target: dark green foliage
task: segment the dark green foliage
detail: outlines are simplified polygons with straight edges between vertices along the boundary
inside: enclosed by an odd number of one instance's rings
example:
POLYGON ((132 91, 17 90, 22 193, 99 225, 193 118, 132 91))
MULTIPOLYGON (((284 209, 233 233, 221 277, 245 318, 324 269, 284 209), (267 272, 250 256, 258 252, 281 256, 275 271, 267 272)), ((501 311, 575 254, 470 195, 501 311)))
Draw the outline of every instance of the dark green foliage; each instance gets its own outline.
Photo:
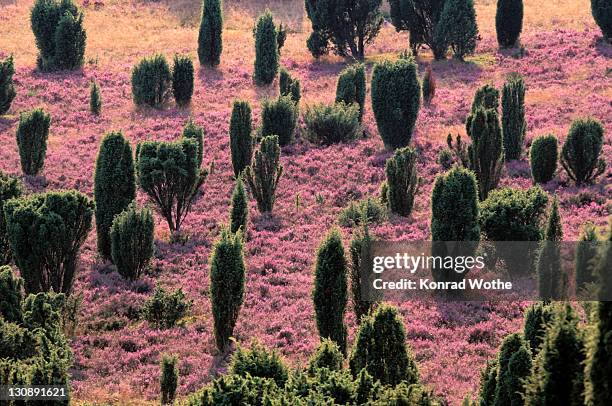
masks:
POLYGON ((297 105, 299 104, 301 97, 301 87, 299 79, 292 77, 290 73, 284 68, 280 69, 279 81, 280 95, 283 96, 290 96, 294 103, 297 105))
POLYGON ((428 105, 432 101, 435 95, 436 85, 436 81, 432 71, 431 66, 426 69, 426 71, 422 81, 422 93, 423 99, 428 105))
POLYGON ((443 170, 447 171, 448 170, 452 167, 453 163, 453 156, 451 150, 445 148, 440 150, 439 150, 437 158, 437 163, 441 166, 443 170))
POLYGON ((245 169, 245 177, 251 193, 256 199, 258 208, 261 213, 267 213, 272 211, 275 200, 275 195, 278 184, 283 172, 283 168, 280 164, 280 149, 277 136, 267 136, 262 139, 259 148, 255 153, 253 163, 245 169))
POLYGON ((584 405, 583 384, 583 374, 585 355, 583 332, 578 328, 578 320, 570 305, 566 304, 564 309, 559 309, 552 326, 548 330, 540 352, 536 358, 533 373, 530 380, 526 385, 527 389, 525 400, 525 406, 565 406, 584 405))
POLYGON ((307 47, 310 53, 317 59, 324 55, 328 54, 329 50, 329 43, 326 34, 321 31, 313 31, 309 37, 307 41, 307 47))
POLYGON ((9 239, 7 232, 6 223, 3 210, 5 202, 11 199, 16 198, 21 196, 23 192, 23 185, 18 179, 7 175, 4 172, 0 171, 0 265, 10 264, 12 258, 12 254, 9 239))
POLYGON ((409 216, 412 211, 414 201, 419 185, 419 178, 417 174, 417 153, 415 149, 408 147, 395 150, 394 156, 387 160, 385 169, 388 187, 387 192, 387 200, 390 210, 397 214, 404 217, 409 216))
POLYGON ((101 95, 100 88, 96 81, 92 80, 90 84, 90 112, 95 115, 100 115, 102 106, 102 100, 101 95))
POLYGON ((596 22, 601 29, 603 34, 604 38, 611 42, 612 38, 612 4, 607 0, 591 0, 591 8, 592 14, 596 22))
POLYGON ((216 66, 220 65, 220 59, 222 51, 222 40, 223 20, 221 0, 204 0, 202 10, 201 22, 199 30, 198 43, 198 57, 201 65, 216 66))
MULTIPOLYGON (((345 56, 351 55, 354 59, 363 60, 365 55, 365 46, 373 41, 379 32, 383 22, 383 17, 380 11, 382 0, 359 0, 347 2, 340 0, 306 0, 305 4, 307 15, 311 22, 313 33, 310 38, 317 36, 312 47, 317 52, 313 52, 313 56, 317 57, 320 50, 327 49, 330 45, 336 55, 345 56)), ((311 49, 311 43, 308 48, 311 49)))
POLYGON ((285 146, 292 143, 297 123, 298 114, 297 107, 290 96, 282 96, 273 101, 265 100, 262 106, 261 117, 262 124, 260 133, 262 137, 274 135, 278 136, 280 146, 285 146))
POLYGON ((46 155, 47 143, 51 118, 43 109, 38 108, 20 115, 20 119, 16 135, 22 169, 24 174, 35 176, 39 174, 43 168, 46 155))
POLYGON ((557 167, 558 155, 558 143, 557 138, 551 134, 538 137, 533 140, 530 151, 530 161, 533 180, 538 183, 545 183, 551 180, 554 176, 557 167))
POLYGON ((546 192, 539 187, 533 187, 526 190, 510 188, 503 188, 493 191, 480 207, 480 222, 484 235, 491 241, 538 241, 542 239, 543 233, 542 226, 543 216, 547 207, 548 199, 546 192))
POLYGON ((540 302, 531 305, 525 312, 524 319, 523 335, 529 346, 533 359, 537 356, 549 325, 552 321, 555 314, 553 306, 540 302))
POLYGON ((344 323, 344 317, 347 301, 347 262, 340 232, 336 229, 332 229, 318 247, 315 268, 315 281, 312 295, 314 303, 317 328, 321 339, 328 338, 335 342, 343 353, 346 354, 347 348, 346 338, 347 332, 344 323))
POLYGON ((544 300, 558 300, 565 299, 564 290, 567 286, 567 280, 565 275, 561 266, 561 255, 559 243, 562 239, 563 235, 561 221, 558 210, 558 201, 556 197, 554 198, 548 218, 544 237, 536 266, 538 277, 539 296, 544 300))
POLYGON ((83 14, 71 0, 37 0, 32 9, 30 19, 31 25, 39 52, 37 63, 39 68, 44 71, 79 68, 83 65, 86 39, 86 35, 83 25, 83 14))
POLYGON ((478 401, 474 403, 474 406, 492 406, 494 401, 497 385, 497 375, 498 367, 497 358, 492 359, 487 361, 486 367, 481 370, 480 377, 480 381, 478 397, 478 401))
POLYGON ((261 85, 269 85, 274 79, 279 69, 279 55, 277 33, 272 14, 270 10, 266 10, 258 19, 254 30, 255 42, 255 56, 254 79, 256 84, 261 85))
POLYGON ((520 159, 522 152, 522 147, 527 127, 525 119, 525 106, 524 108, 525 86, 523 78, 519 73, 513 73, 508 76, 507 81, 504 85, 502 91, 502 121, 504 150, 506 159, 511 160, 520 159))
POLYGON ((101 142, 97 158, 94 179, 94 199, 96 203, 96 209, 95 213, 98 251, 103 258, 111 260, 111 251, 110 228, 116 215, 124 211, 135 198, 136 194, 135 172, 131 146, 128 140, 126 140, 121 132, 111 132, 106 135, 101 142))
POLYGON ((174 327, 178 321, 187 315, 192 304, 192 302, 186 298, 181 288, 179 288, 172 292, 166 290, 157 283, 153 295, 148 298, 144 304, 141 311, 144 319, 156 328, 161 329, 165 329, 174 327))
POLYGON ((597 282, 597 276, 595 273, 596 258, 598 253, 598 241, 596 228, 593 223, 587 222, 583 226, 578 239, 578 244, 576 248, 575 266, 576 290, 578 291, 589 284, 597 282))
POLYGON ((186 106, 191 102, 191 100, 194 88, 194 70, 193 63, 190 57, 185 55, 181 56, 179 55, 175 55, 173 64, 172 75, 172 84, 173 92, 176 104, 181 107, 186 106))
POLYGON ((513 47, 517 45, 520 34, 522 30, 523 18, 523 0, 498 0, 496 14, 496 26, 497 40, 499 45, 504 48, 513 47))
MULTIPOLYGON (((361 323, 362 317, 370 313, 375 305, 374 301, 366 301, 362 296, 362 285, 367 282, 361 280, 362 265, 368 261, 369 249, 372 242, 369 232, 367 221, 362 221, 362 227, 360 231, 354 234, 350 244, 349 250, 351 259, 349 270, 351 297, 357 323, 361 323)), ((362 216, 365 214, 362 211, 362 216)))
POLYGON ((316 143, 326 144, 326 145, 354 140, 359 136, 360 129, 359 118, 359 105, 355 103, 351 104, 346 104, 343 102, 338 102, 331 105, 321 104, 323 103, 308 106, 304 114, 304 122, 306 126, 307 136, 310 140, 316 143))
POLYGON ((461 168, 453 168, 447 173, 436 178, 432 194, 432 207, 431 228, 433 241, 479 241, 480 229, 478 222, 479 211, 476 180, 474 175, 471 171, 461 168))
POLYGON ((338 217, 338 223, 343 227, 353 227, 363 223, 363 215, 365 209, 365 215, 368 222, 371 223, 379 224, 386 220, 387 216, 387 208, 379 200, 372 198, 368 198, 357 202, 351 202, 346 208, 342 210, 338 217))
POLYGON ((363 318, 358 331, 356 341, 349 360, 351 372, 355 378, 364 367, 374 379, 379 380, 382 384, 395 386, 402 382, 411 385, 419 382, 419 375, 417 367, 410 350, 406 344, 406 335, 403 323, 400 315, 396 308, 388 305, 381 305, 369 316, 363 318))
POLYGON ((12 55, 0 62, 0 115, 6 114, 9 110, 12 102, 16 95, 16 93, 13 81, 13 76, 15 72, 14 67, 14 63, 12 55))
POLYGON ((5 321, 19 323, 22 319, 21 303, 23 298, 23 279, 16 277, 10 266, 0 266, 0 315, 5 321))
POLYGON ((160 380, 161 394, 161 404, 172 404, 174 401, 178 384, 178 379, 179 375, 177 366, 178 360, 176 356, 163 356, 161 363, 161 376, 160 380))
POLYGON ((133 100, 136 105, 146 105, 159 108, 165 103, 170 95, 172 76, 169 66, 165 57, 160 53, 148 58, 144 58, 133 68, 131 78, 133 100))
POLYGON ((354 64, 344 69, 339 75, 336 90, 336 103, 343 102, 349 105, 355 103, 359 104, 359 122, 362 122, 363 116, 365 109, 366 87, 366 78, 364 65, 360 64, 354 64))
POLYGON ((523 396, 525 392, 524 381, 531 375, 532 357, 526 342, 519 333, 513 333, 506 337, 501 345, 499 352, 497 365, 498 365, 495 394, 492 406, 523 406, 523 396))
MULTIPOLYGON (((499 92, 493 85, 487 84, 479 88, 478 88, 474 96, 471 108, 471 113, 475 113, 478 108, 481 107, 485 109, 493 109, 497 111, 499 106, 499 99, 500 97, 499 92)), ((470 124, 469 119, 466 123, 466 127, 469 135, 469 128, 470 124)))
POLYGON ((110 230, 111 251, 113 261, 117 267, 117 271, 125 278, 131 280, 137 280, 145 270, 154 252, 154 221, 152 213, 148 208, 138 209, 134 202, 127 209, 115 217, 110 230))
POLYGON ((83 194, 74 191, 57 191, 31 195, 27 197, 9 200, 4 206, 7 231, 15 261, 25 282, 26 293, 34 293, 52 290, 59 292, 70 294, 76 270, 76 264, 79 249, 84 242, 90 230, 95 204, 83 194))
POLYGON ((285 384, 288 378, 288 369, 278 354, 274 351, 268 351, 261 345, 257 343, 250 349, 246 350, 239 346, 232 358, 229 373, 245 377, 248 376, 254 377, 267 378, 274 380, 277 385, 282 388, 285 384))
POLYGON ((391 20, 397 31, 405 30, 410 32, 410 45, 412 50, 415 55, 420 47, 424 44, 428 46, 434 54, 435 59, 445 59, 448 45, 436 43, 434 34, 440 18, 446 0, 389 0, 391 20))
POLYGON ((344 357, 337 344, 330 339, 324 338, 312 356, 309 362, 308 370, 310 374, 315 374, 320 368, 326 368, 332 371, 338 371, 342 370, 343 366, 344 357))
POLYGON ((230 233, 227 229, 223 229, 213 248, 210 258, 210 288, 214 326, 215 341, 219 352, 225 352, 229 345, 244 297, 245 274, 246 270, 243 251, 243 238, 240 232, 236 234, 230 233))
POLYGON ((450 153, 452 157, 452 161, 456 161, 458 165, 464 168, 469 169, 471 168, 469 145, 463 142, 461 137, 462 136, 458 134, 455 139, 455 142, 453 142, 453 138, 450 132, 447 136, 447 145, 449 149, 450 153))
POLYGON ((254 140, 252 136, 252 128, 251 109, 250 105, 247 101, 237 100, 233 104, 232 113, 229 126, 230 144, 232 163, 235 177, 238 177, 249 164, 250 166, 253 153, 254 140))
POLYGON ((602 245, 599 259, 595 271, 599 284, 599 300, 609 300, 612 296, 612 272, 609 271, 612 269, 612 219, 611 217, 608 229, 608 238, 602 245))
POLYGON ((208 171, 200 169, 198 160, 199 144, 192 139, 184 138, 174 142, 146 141, 139 143, 137 149, 137 171, 138 183, 143 190, 156 205, 161 214, 166 221, 172 234, 179 234, 181 225, 188 214, 200 188, 208 176, 208 171))
POLYGON ((239 176, 234 187, 231 199, 230 224, 230 232, 235 233, 241 230, 242 234, 246 236, 248 221, 248 201, 242 178, 239 176))
POLYGON ((480 200, 485 200, 491 191, 497 187, 500 179, 504 161, 504 152, 502 135, 502 131, 496 110, 491 109, 478 108, 468 119, 470 123, 470 128, 469 133, 472 143, 468 150, 470 159, 470 167, 474 172, 478 181, 479 193, 480 200))
POLYGON ((418 78, 417 67, 414 60, 402 58, 394 62, 387 60, 375 65, 372 75, 371 92, 372 106, 378 129, 386 148, 395 149, 407 146, 410 142, 420 107, 420 97, 421 89, 418 78))
POLYGON ((284 45, 286 41, 287 35, 287 29, 281 22, 277 28, 277 44, 279 52, 279 54, 284 45))
POLYGON ((192 139, 197 142, 198 147, 197 160, 198 162, 197 167, 200 168, 203 160, 204 129, 195 123, 191 117, 185 125, 182 135, 183 139, 192 139))
POLYGON ((569 177, 579 185, 585 183, 591 183, 600 175, 605 171, 606 163, 604 159, 600 157, 604 136, 604 129, 600 122, 594 119, 589 118, 587 119, 579 119, 573 122, 570 129, 561 151, 561 164, 566 171, 569 177))
POLYGON ((466 56, 474 53, 479 36, 473 0, 446 0, 440 16, 439 21, 435 28, 434 39, 436 46, 445 49, 449 47, 453 50, 454 57, 462 61, 466 56))

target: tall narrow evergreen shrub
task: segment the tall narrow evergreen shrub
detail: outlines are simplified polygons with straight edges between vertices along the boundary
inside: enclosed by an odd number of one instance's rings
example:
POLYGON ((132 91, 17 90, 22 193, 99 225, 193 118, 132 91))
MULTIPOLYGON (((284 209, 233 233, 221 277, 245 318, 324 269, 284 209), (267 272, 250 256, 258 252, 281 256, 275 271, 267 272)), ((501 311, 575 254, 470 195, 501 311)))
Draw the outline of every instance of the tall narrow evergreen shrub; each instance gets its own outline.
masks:
POLYGON ((240 229, 243 235, 247 235, 248 215, 248 201, 243 181, 241 177, 238 177, 232 195, 231 200, 230 223, 230 231, 233 233, 237 233, 240 229))
POLYGON ((578 239, 578 243, 576 248, 575 265, 575 281, 577 292, 588 284, 597 282, 597 276, 595 270, 596 265, 595 260, 598 253, 598 241, 596 228, 593 223, 587 222, 583 226, 578 239))
POLYGON ((13 76, 15 72, 14 67, 14 63, 12 55, 0 61, 0 115, 6 114, 9 110, 12 102, 16 95, 13 79, 13 76))
POLYGON ((465 56, 475 53, 477 41, 480 39, 476 18, 473 0, 447 0, 445 3, 441 13, 439 22, 436 26, 434 35, 437 46, 443 49, 450 47, 453 51, 454 57, 462 61, 465 56))
POLYGON ((222 40, 223 20, 221 0, 203 0, 202 12, 198 40, 198 56, 200 64, 214 67, 219 65, 222 52, 222 40))
POLYGON ((504 48, 512 47, 517 45, 522 28, 523 20, 523 0, 497 0, 496 19, 496 31, 498 44, 504 48))
POLYGON ((82 66, 84 62, 84 57, 86 41, 86 34, 84 28, 83 13, 79 12, 75 14, 68 12, 60 17, 55 32, 55 52, 52 63, 55 69, 74 69, 82 66))
POLYGON ((245 266, 243 252, 243 239, 241 233, 233 234, 224 228, 213 248, 210 259, 210 288, 212 309, 214 321, 214 334, 217 347, 220 352, 226 351, 230 342, 234 329, 244 298, 245 266))
POLYGON ((258 19, 254 30, 255 42, 255 55, 254 78, 255 82, 260 85, 268 85, 273 81, 277 74, 279 67, 279 55, 277 39, 278 34, 273 20, 273 16, 270 10, 266 10, 258 19))
POLYGON ((280 146, 285 146, 291 144, 293 140, 297 124, 298 114, 297 107, 290 96, 282 96, 275 100, 271 101, 267 100, 262 104, 261 119, 262 124, 260 132, 261 136, 277 135, 280 146))
POLYGON ((562 148, 560 160, 569 177, 579 185, 585 183, 591 183, 605 171, 606 163, 604 159, 600 157, 604 136, 604 129, 600 122, 594 119, 579 119, 573 122, 571 126, 567 137, 562 148))
POLYGON ((92 80, 90 84, 90 112, 95 115, 100 115, 102 106, 102 100, 101 95, 100 88, 96 81, 92 80))
POLYGON ((52 290, 59 292, 70 294, 75 275, 79 249, 84 242, 91 228, 91 221, 94 213, 95 203, 82 194, 74 190, 70 191, 54 191, 10 200, 3 205, 9 239, 16 263, 24 280, 27 293, 34 293, 52 290))
POLYGON ((167 100, 170 94, 172 79, 172 73, 165 57, 161 53, 148 58, 144 58, 133 68, 131 78, 132 94, 134 103, 138 105, 147 105, 153 107, 161 107, 167 100))
POLYGON ((198 146, 197 157, 197 167, 200 168, 203 160, 203 153, 204 133, 204 129, 195 123, 191 117, 184 126, 182 135, 183 139, 190 139, 195 140, 198 146))
POLYGON ((417 174, 417 153, 414 148, 407 147, 396 150, 394 156, 387 160, 385 169, 387 180, 387 200, 390 210, 402 216, 409 216, 412 210, 419 183, 419 178, 417 174))
POLYGON ((347 332, 344 323, 344 317, 347 301, 347 262, 340 232, 333 228, 321 243, 317 251, 317 257, 315 267, 315 279, 313 293, 316 323, 321 339, 328 338, 334 341, 345 355, 347 348, 346 338, 347 332))
POLYGON ((478 181, 479 193, 480 200, 485 200, 491 190, 496 188, 500 180, 503 167, 504 157, 504 153, 502 135, 502 130, 500 126, 498 116, 495 110, 491 109, 486 110, 482 108, 478 108, 470 117, 469 121, 471 125, 469 133, 472 140, 472 144, 469 148, 471 167, 475 174, 478 181))
POLYGON ((553 178, 557 168, 558 156, 558 143, 557 139, 553 134, 536 137, 532 142, 530 153, 530 161, 532 176, 535 183, 545 183, 549 181, 553 178))
POLYGON ((359 121, 362 122, 363 116, 365 109, 366 85, 366 81, 365 68, 363 64, 354 64, 344 69, 338 77, 335 102, 343 102, 349 105, 353 103, 359 103, 359 121))
POLYGON ((404 381, 407 385, 419 383, 419 372, 411 351, 406 342, 406 334, 401 315, 395 307, 384 304, 376 309, 373 313, 363 319, 357 333, 356 340, 349 361, 350 369, 353 377, 357 377, 361 370, 365 368, 368 373, 376 380, 380 380, 381 384, 394 386, 404 381))
POLYGON ((252 135, 252 127, 251 108, 248 101, 240 100, 234 100, 229 129, 231 156, 234 173, 234 177, 238 177, 251 163, 253 153, 253 149, 255 141, 252 135))
POLYGON ((531 376, 532 358, 527 344, 520 333, 513 333, 506 337, 501 345, 498 356, 498 367, 494 400, 491 406, 521 405, 525 390, 525 386, 524 382, 531 376))
POLYGON ((34 176, 40 174, 44 165, 46 155, 47 143, 51 118, 43 109, 38 108, 29 112, 21 114, 16 136, 19 151, 22 170, 24 174, 34 176))
POLYGON ((535 358, 539 352, 542 343, 546 334, 548 327, 553 320, 555 313, 554 308, 552 305, 541 302, 538 302, 533 304, 525 311, 523 333, 525 339, 529 346, 533 358, 535 358))
POLYGON ((482 369, 480 373, 480 382, 478 396, 478 402, 473 406, 492 406, 495 398, 495 394, 497 386, 497 375, 498 367, 497 358, 492 359, 487 361, 486 367, 482 369))
POLYGON ((178 372, 178 360, 176 356, 169 356, 163 355, 161 363, 161 379, 160 377, 161 401, 162 405, 173 403, 176 395, 176 391, 178 384, 179 373, 178 372))
POLYGON ((7 175, 0 170, 0 265, 10 264, 12 260, 12 254, 6 224, 4 213, 4 206, 7 201, 11 199, 20 197, 23 192, 23 185, 18 179, 7 175))
POLYGON ((111 252, 113 261, 117 267, 117 271, 125 278, 131 280, 138 280, 148 265, 154 253, 154 220, 151 211, 147 208, 139 209, 134 202, 125 210, 114 218, 110 232, 111 252))
POLYGON ((506 159, 511 160, 520 159, 522 152, 522 148, 526 130, 524 99, 525 95, 525 86, 523 78, 520 74, 515 73, 509 75, 502 89, 502 123, 504 147, 506 159))
MULTIPOLYGON (((486 84, 476 90, 474 97, 471 107, 471 113, 473 113, 480 107, 487 109, 493 109, 497 111, 499 106, 499 97, 500 99, 499 91, 495 87, 490 84, 486 84)), ((469 135, 469 120, 467 122, 468 133, 469 135)))
POLYGON ((561 255, 559 243, 563 237, 562 225, 558 209, 558 201, 555 196, 551 207, 547 222, 544 239, 541 246, 537 264, 538 283, 539 295, 543 300, 556 300, 565 299, 564 290, 567 286, 567 282, 561 264, 561 255))
POLYGON ((190 57, 185 55, 175 55, 173 63, 172 74, 172 84, 173 92, 176 104, 181 107, 186 106, 191 102, 194 86, 194 70, 193 63, 190 57))
POLYGON ((111 259, 111 249, 110 230, 115 216, 124 211, 135 198, 136 194, 136 186, 134 165, 132 151, 129 141, 125 139, 121 132, 109 132, 101 142, 96 162, 94 178, 94 198, 96 205, 95 214, 98 252, 104 259, 111 259))
POLYGON ((372 75, 371 91, 372 107, 379 133, 386 147, 390 149, 395 149, 407 146, 410 142, 420 107, 420 95, 421 89, 418 77, 416 63, 411 59, 402 58, 394 62, 387 60, 375 65, 372 75))
POLYGON ((21 310, 23 295, 23 279, 16 277, 16 276, 10 266, 2 265, 0 267, 0 318, 2 318, 8 322, 20 323, 22 320, 22 308, 21 310))
POLYGON ((277 136, 269 136, 263 138, 260 144, 260 147, 255 153, 254 159, 251 165, 245 169, 245 176, 251 192, 256 199, 258 208, 261 213, 267 213, 272 211, 275 200, 275 195, 278 184, 283 172, 283 168, 280 162, 280 149, 277 136))
POLYGON ((609 1, 605 0, 591 0, 591 9, 594 19, 602 31, 604 39, 611 43, 612 40, 612 6, 609 1))
POLYGON ((314 375, 320 368, 326 368, 331 371, 341 371, 343 368, 344 357, 338 345, 332 340, 325 338, 321 340, 321 342, 312 356, 309 362, 308 370, 310 374, 314 375))
POLYGON ((368 213, 362 213, 362 227, 360 231, 354 234, 350 244, 349 250, 351 259, 349 268, 351 299, 355 313, 355 318, 360 324, 362 317, 368 314, 374 306, 374 302, 369 300, 364 300, 362 293, 362 288, 368 281, 361 281, 363 263, 368 261, 367 254, 372 243, 372 239, 369 233, 368 224, 366 217, 368 213))

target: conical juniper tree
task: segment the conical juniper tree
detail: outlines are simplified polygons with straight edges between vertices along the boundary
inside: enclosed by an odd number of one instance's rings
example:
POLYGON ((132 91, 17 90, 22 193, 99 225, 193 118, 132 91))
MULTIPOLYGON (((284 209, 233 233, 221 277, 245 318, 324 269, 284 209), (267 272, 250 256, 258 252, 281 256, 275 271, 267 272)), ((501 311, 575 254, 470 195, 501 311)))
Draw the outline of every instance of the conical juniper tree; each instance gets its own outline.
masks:
POLYGON ((16 95, 13 79, 13 76, 15 72, 14 67, 14 63, 12 55, 0 61, 0 115, 6 114, 9 110, 12 102, 16 95))
POLYGON ((343 354, 346 354, 347 347, 346 338, 347 332, 344 323, 344 317, 347 301, 347 262, 340 232, 333 228, 321 243, 318 249, 315 267, 315 281, 312 295, 314 303, 317 328, 321 339, 328 338, 334 341, 339 347, 343 354))
POLYGON ((361 219, 362 227, 360 231, 354 234, 350 244, 349 250, 351 259, 349 270, 350 277, 351 299, 355 313, 355 318, 359 324, 363 316, 368 314, 375 305, 374 301, 364 298, 362 294, 362 288, 369 281, 362 281, 362 269, 364 263, 368 263, 368 257, 372 241, 369 231, 367 217, 367 208, 364 208, 361 214, 361 219))
POLYGON ((434 38, 437 47, 441 49, 446 49, 449 47, 453 50, 454 57, 462 61, 464 57, 475 52, 477 42, 480 38, 476 19, 476 15, 473 0, 446 0, 444 6, 440 15, 440 19, 435 29, 434 38))
POLYGON ((255 41, 255 45, 254 80, 257 85, 268 85, 274 81, 279 69, 279 61, 280 57, 278 47, 277 39, 278 33, 273 20, 273 16, 270 10, 266 10, 257 20, 254 31, 255 41))
POLYGON ((162 357, 161 368, 161 376, 160 380, 161 392, 161 404, 164 405, 173 403, 176 395, 176 391, 178 384, 178 379, 179 375, 178 370, 178 360, 176 356, 169 356, 165 355, 162 357))
POLYGON ((247 233, 248 215, 248 201, 243 181, 239 176, 234 187, 231 199, 230 224, 230 232, 235 233, 241 230, 245 237, 247 233))
POLYGON ((517 45, 522 28, 523 22, 523 0, 497 0, 496 19, 495 18, 497 39, 499 46, 505 48, 512 47, 517 45))
POLYGON ((502 91, 502 118, 503 140, 506 159, 511 160, 520 159, 521 155, 526 128, 524 100, 525 96, 525 84, 522 76, 516 72, 508 76, 507 81, 504 85, 502 91))
POLYGON ((598 253, 598 245, 597 230, 593 223, 587 221, 583 226, 578 239, 578 244, 576 248, 575 267, 575 283, 577 291, 584 288, 589 284, 597 282, 597 276, 595 270, 595 259, 598 253))
POLYGON ((232 164, 234 172, 234 176, 237 177, 251 164, 253 153, 253 149, 255 141, 252 132, 252 127, 251 108, 248 101, 240 100, 234 100, 233 107, 229 127, 230 144, 232 164))
POLYGON ((576 119, 571 125, 568 136, 563 145, 560 158, 561 163, 570 178, 578 185, 591 183, 599 176, 604 173, 606 166, 605 158, 600 158, 604 137, 604 129, 600 122, 594 119, 576 119))
POLYGON ((34 176, 38 175, 42 171, 46 157, 47 143, 51 118, 43 109, 38 108, 29 112, 21 113, 16 135, 20 158, 22 170, 24 174, 34 176))
POLYGON ((277 136, 267 136, 262 139, 259 148, 255 153, 253 161, 251 165, 245 169, 245 176, 250 191, 257 201, 258 210, 262 213, 268 213, 272 211, 276 199, 275 195, 281 177, 283 173, 283 168, 280 162, 280 149, 277 136))
POLYGON ((132 151, 129 141, 125 139, 121 132, 109 132, 101 142, 96 162, 94 178, 94 198, 96 205, 95 216, 96 220, 97 248, 102 257, 106 259, 111 259, 111 251, 110 230, 115 216, 124 211, 135 198, 136 192, 135 172, 132 151))
POLYGON ((563 239, 563 234, 561 221, 558 209, 558 200, 555 196, 551 207, 547 222, 544 239, 542 243, 536 265, 538 280, 539 297, 543 300, 549 301, 565 299, 565 295, 568 284, 567 276, 563 271, 561 264, 561 256, 560 243, 563 239))
POLYGON ((513 333, 505 338, 500 348, 499 352, 497 365, 498 365, 495 394, 492 406, 521 405, 525 390, 524 382, 531 376, 532 360, 531 353, 526 342, 519 333, 513 333))
POLYGON ((335 103, 343 102, 347 104, 358 103, 360 107, 359 121, 362 122, 365 107, 366 89, 366 81, 365 68, 363 64, 354 64, 344 69, 340 74, 337 83, 335 103))
POLYGON ((525 339, 529 346, 533 358, 535 358, 539 352, 547 330, 555 315, 553 306, 549 304, 541 302, 534 303, 525 312, 524 319, 523 334, 525 339))
POLYGON ((222 40, 223 20, 221 0, 203 0, 201 20, 198 39, 198 56, 200 64, 214 67, 219 65, 222 51, 222 40))
POLYGON ((394 156, 387 160, 385 169, 387 180, 387 201, 391 211, 405 217, 410 215, 419 185, 419 178, 417 174, 417 153, 415 149, 408 147, 396 150, 394 156))
POLYGON ((23 192, 23 185, 18 179, 7 175, 0 170, 0 266, 3 265, 10 264, 12 260, 12 254, 9 241, 4 213, 4 204, 11 199, 20 197, 23 192))

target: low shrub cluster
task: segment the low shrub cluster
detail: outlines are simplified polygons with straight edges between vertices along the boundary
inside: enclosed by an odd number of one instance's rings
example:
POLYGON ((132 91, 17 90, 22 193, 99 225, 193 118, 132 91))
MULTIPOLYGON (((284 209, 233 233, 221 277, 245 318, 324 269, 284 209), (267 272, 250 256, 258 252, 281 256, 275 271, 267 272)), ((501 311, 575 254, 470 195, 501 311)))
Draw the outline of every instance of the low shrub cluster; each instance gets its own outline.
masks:
POLYGON ((141 312, 144 319, 156 328, 162 329, 166 329, 174 327, 178 321, 187 315, 191 307, 192 302, 186 298, 181 288, 179 288, 171 292, 166 290, 158 284, 155 288, 153 295, 143 304, 141 312))
POLYGON ((364 64, 355 64, 346 68, 339 74, 337 85, 335 102, 337 103, 342 102, 348 105, 355 103, 359 104, 359 122, 362 122, 363 116, 365 109, 366 87, 366 77, 364 64))
POLYGON ((347 207, 341 211, 338 217, 338 223, 343 227, 354 227, 362 224, 365 216, 365 219, 368 223, 379 224, 385 221, 387 217, 387 211, 385 206, 377 199, 372 198, 368 198, 357 202, 351 202, 348 207, 347 207))
POLYGON ((355 103, 350 105, 343 102, 338 102, 331 105, 321 104, 317 104, 307 107, 304 117, 308 138, 314 142, 324 144, 330 144, 344 142, 353 140, 358 137, 360 132, 359 115, 359 105, 355 103))
POLYGON ((279 78, 279 88, 281 96, 290 96, 293 102, 298 106, 301 98, 301 85, 299 79, 293 77, 285 68, 281 68, 279 78))

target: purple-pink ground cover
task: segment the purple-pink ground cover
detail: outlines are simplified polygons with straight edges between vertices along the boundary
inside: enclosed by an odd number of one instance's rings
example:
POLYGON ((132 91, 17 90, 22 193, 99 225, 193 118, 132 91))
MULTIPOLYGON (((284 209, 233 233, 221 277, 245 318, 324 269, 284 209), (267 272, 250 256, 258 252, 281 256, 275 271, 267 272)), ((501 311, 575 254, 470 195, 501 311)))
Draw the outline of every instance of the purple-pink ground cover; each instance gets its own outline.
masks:
MULTIPOLYGON (((93 231, 83 249, 75 292, 84 296, 79 328, 71 343, 75 357, 71 381, 78 400, 153 399, 158 395, 159 359, 164 352, 180 356, 180 396, 192 392, 206 383, 216 366, 209 293, 208 256, 220 226, 227 221, 230 196, 233 184, 227 132, 232 99, 252 90, 251 65, 239 58, 230 60, 222 73, 199 71, 191 112, 196 122, 205 128, 205 165, 215 160, 215 168, 184 226, 191 239, 184 245, 169 245, 166 224, 157 219, 156 253, 151 272, 139 281, 128 283, 97 258, 93 231), (138 319, 138 310, 157 282, 169 288, 181 287, 194 302, 185 326, 159 332, 138 319)), ((292 365, 303 365, 318 342, 311 297, 314 251, 342 209, 352 200, 376 195, 384 176, 385 153, 368 104, 364 123, 369 137, 349 144, 320 147, 301 141, 283 150, 282 162, 286 172, 281 180, 273 217, 262 218, 251 201, 251 221, 246 249, 248 269, 245 301, 235 330, 237 341, 246 344, 255 339, 280 352, 292 365)), ((466 64, 450 60, 433 66, 439 87, 432 105, 421 109, 413 141, 420 154, 418 171, 425 180, 417 196, 414 213, 407 219, 392 216, 385 224, 371 228, 374 234, 382 239, 428 240, 432 180, 442 170, 436 162, 437 151, 444 146, 447 132, 464 134, 463 123, 476 88, 489 81, 500 87, 506 74, 516 70, 525 76, 527 87, 527 145, 534 136, 552 132, 563 140, 573 119, 590 115, 602 121, 606 130, 604 156, 610 168, 612 163, 612 108, 610 98, 611 48, 598 42, 599 30, 588 29, 582 32, 562 29, 523 36, 528 54, 519 59, 499 52, 492 38, 481 41, 476 61, 466 64)), ((53 116, 44 177, 28 180, 31 191, 75 188, 92 196, 94 163, 99 141, 105 132, 120 128, 133 144, 144 139, 176 140, 190 113, 170 107, 162 111, 137 110, 132 106, 129 77, 130 64, 125 63, 108 72, 91 66, 78 73, 41 74, 19 66, 15 77, 18 94, 13 107, 14 113, 43 105, 53 116), (104 104, 101 118, 88 113, 88 82, 95 77, 101 87, 104 104)), ((491 358, 504 335, 521 327, 524 303, 466 303, 444 304, 410 302, 399 304, 424 383, 456 405, 467 392, 476 392, 480 368, 491 358)), ((566 241, 577 238, 581 225, 589 219, 602 227, 610 213, 610 169, 592 187, 579 189, 570 185, 562 170, 544 189, 559 196, 566 241), (588 193, 581 203, 570 199, 583 191, 588 193)), ((306 100, 334 100, 335 77, 342 65, 295 60, 284 56, 282 63, 301 79, 306 100)), ((0 170, 20 175, 15 133, 18 116, 0 119, 0 170)), ((524 159, 508 164, 501 184, 524 188, 531 186, 528 161, 524 159)), ((353 342, 355 319, 349 309, 346 320, 353 342)), ((260 100, 252 100, 257 122, 260 100)), ((348 245, 351 230, 341 230, 348 245)), ((271 91, 256 91, 259 98, 271 91)), ((141 204, 147 200, 139 193, 141 204)))

